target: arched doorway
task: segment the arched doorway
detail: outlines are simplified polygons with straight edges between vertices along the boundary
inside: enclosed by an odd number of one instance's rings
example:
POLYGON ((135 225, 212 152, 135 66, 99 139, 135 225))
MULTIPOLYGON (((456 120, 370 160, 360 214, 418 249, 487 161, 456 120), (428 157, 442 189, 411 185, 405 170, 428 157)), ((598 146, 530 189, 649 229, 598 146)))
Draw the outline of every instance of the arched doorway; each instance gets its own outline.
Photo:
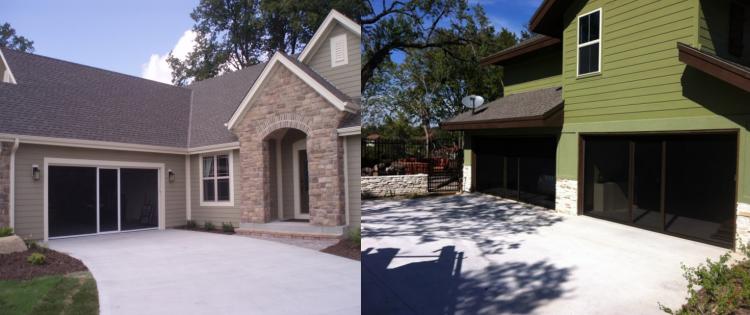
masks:
POLYGON ((284 128, 273 131, 266 138, 269 157, 267 161, 270 178, 268 190, 270 194, 270 221, 290 221, 309 222, 310 218, 309 177, 307 146, 307 135, 300 130, 292 128, 284 128))

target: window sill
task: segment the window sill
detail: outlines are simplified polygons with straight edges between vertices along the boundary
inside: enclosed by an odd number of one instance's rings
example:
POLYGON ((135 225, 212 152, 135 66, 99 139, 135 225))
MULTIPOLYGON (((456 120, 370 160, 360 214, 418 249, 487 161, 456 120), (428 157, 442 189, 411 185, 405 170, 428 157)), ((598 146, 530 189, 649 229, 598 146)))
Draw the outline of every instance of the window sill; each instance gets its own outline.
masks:
POLYGON ((199 205, 202 207, 232 207, 234 206, 234 202, 232 201, 212 202, 210 202, 200 201, 199 205))
POLYGON ((601 76, 602 74, 601 70, 600 72, 589 73, 581 75, 577 75, 576 79, 582 79, 594 77, 601 76))

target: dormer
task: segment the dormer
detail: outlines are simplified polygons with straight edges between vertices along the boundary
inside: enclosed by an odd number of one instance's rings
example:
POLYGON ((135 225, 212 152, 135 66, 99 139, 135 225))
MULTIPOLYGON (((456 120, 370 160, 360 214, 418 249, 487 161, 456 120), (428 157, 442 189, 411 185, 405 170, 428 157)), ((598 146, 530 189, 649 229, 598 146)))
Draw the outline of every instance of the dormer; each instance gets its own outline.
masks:
POLYGON ((16 84, 16 81, 6 60, 1 49, 0 50, 0 78, 4 84, 5 83, 16 84))
POLYGON ((360 50, 361 40, 361 28, 359 24, 335 10, 332 10, 325 19, 299 57, 299 61, 309 66, 338 89, 350 97, 358 99, 361 95, 361 82, 360 78, 361 68, 361 54, 360 50))

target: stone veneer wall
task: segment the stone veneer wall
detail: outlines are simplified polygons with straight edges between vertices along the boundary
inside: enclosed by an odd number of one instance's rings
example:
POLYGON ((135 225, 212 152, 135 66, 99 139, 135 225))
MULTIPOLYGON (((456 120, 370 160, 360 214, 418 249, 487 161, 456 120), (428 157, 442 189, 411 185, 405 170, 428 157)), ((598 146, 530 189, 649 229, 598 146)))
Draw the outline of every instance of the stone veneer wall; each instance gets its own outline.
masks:
POLYGON ((560 213, 573 215, 577 215, 578 193, 578 183, 576 180, 562 179, 557 179, 556 184, 555 199, 555 210, 560 213))
POLYGON ((736 244, 738 248, 741 243, 745 243, 746 244, 750 243, 750 204, 738 203, 737 206, 736 231, 739 240, 736 244))
POLYGON ((13 143, 7 142, 0 142, 0 227, 6 227, 10 226, 10 160, 13 143))
POLYGON ((361 177, 361 192, 363 197, 388 197, 410 195, 422 195, 428 193, 428 174, 418 174, 416 175, 377 176, 365 176, 361 177))
POLYGON ((462 188, 463 192, 472 192, 472 166, 468 165, 464 165, 462 171, 463 175, 462 188))
POLYGON ((270 75, 264 87, 259 93, 246 114, 235 128, 234 132, 238 137, 240 145, 241 181, 241 192, 239 196, 242 212, 242 222, 263 223, 270 221, 272 207, 271 170, 269 144, 266 137, 276 130, 287 128, 298 129, 306 134, 306 145, 308 157, 309 185, 310 223, 314 225, 329 226, 343 225, 345 221, 343 161, 343 139, 337 135, 337 127, 349 114, 339 110, 329 103, 307 84, 283 66, 278 66, 270 75))

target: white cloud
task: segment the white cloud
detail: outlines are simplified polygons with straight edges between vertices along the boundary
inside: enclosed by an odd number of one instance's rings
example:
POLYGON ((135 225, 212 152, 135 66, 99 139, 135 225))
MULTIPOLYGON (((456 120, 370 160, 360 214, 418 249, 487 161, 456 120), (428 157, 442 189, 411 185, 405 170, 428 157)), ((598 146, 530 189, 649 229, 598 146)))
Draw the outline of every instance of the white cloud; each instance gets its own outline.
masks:
MULTIPOLYGON (((148 79, 170 84, 172 83, 171 69, 166 60, 169 55, 169 53, 160 54, 156 53, 151 55, 147 63, 142 65, 142 77, 148 79)), ((193 50, 195 43, 196 33, 191 30, 187 30, 182 35, 175 46, 172 50, 172 54, 179 59, 184 60, 189 52, 193 50)))

